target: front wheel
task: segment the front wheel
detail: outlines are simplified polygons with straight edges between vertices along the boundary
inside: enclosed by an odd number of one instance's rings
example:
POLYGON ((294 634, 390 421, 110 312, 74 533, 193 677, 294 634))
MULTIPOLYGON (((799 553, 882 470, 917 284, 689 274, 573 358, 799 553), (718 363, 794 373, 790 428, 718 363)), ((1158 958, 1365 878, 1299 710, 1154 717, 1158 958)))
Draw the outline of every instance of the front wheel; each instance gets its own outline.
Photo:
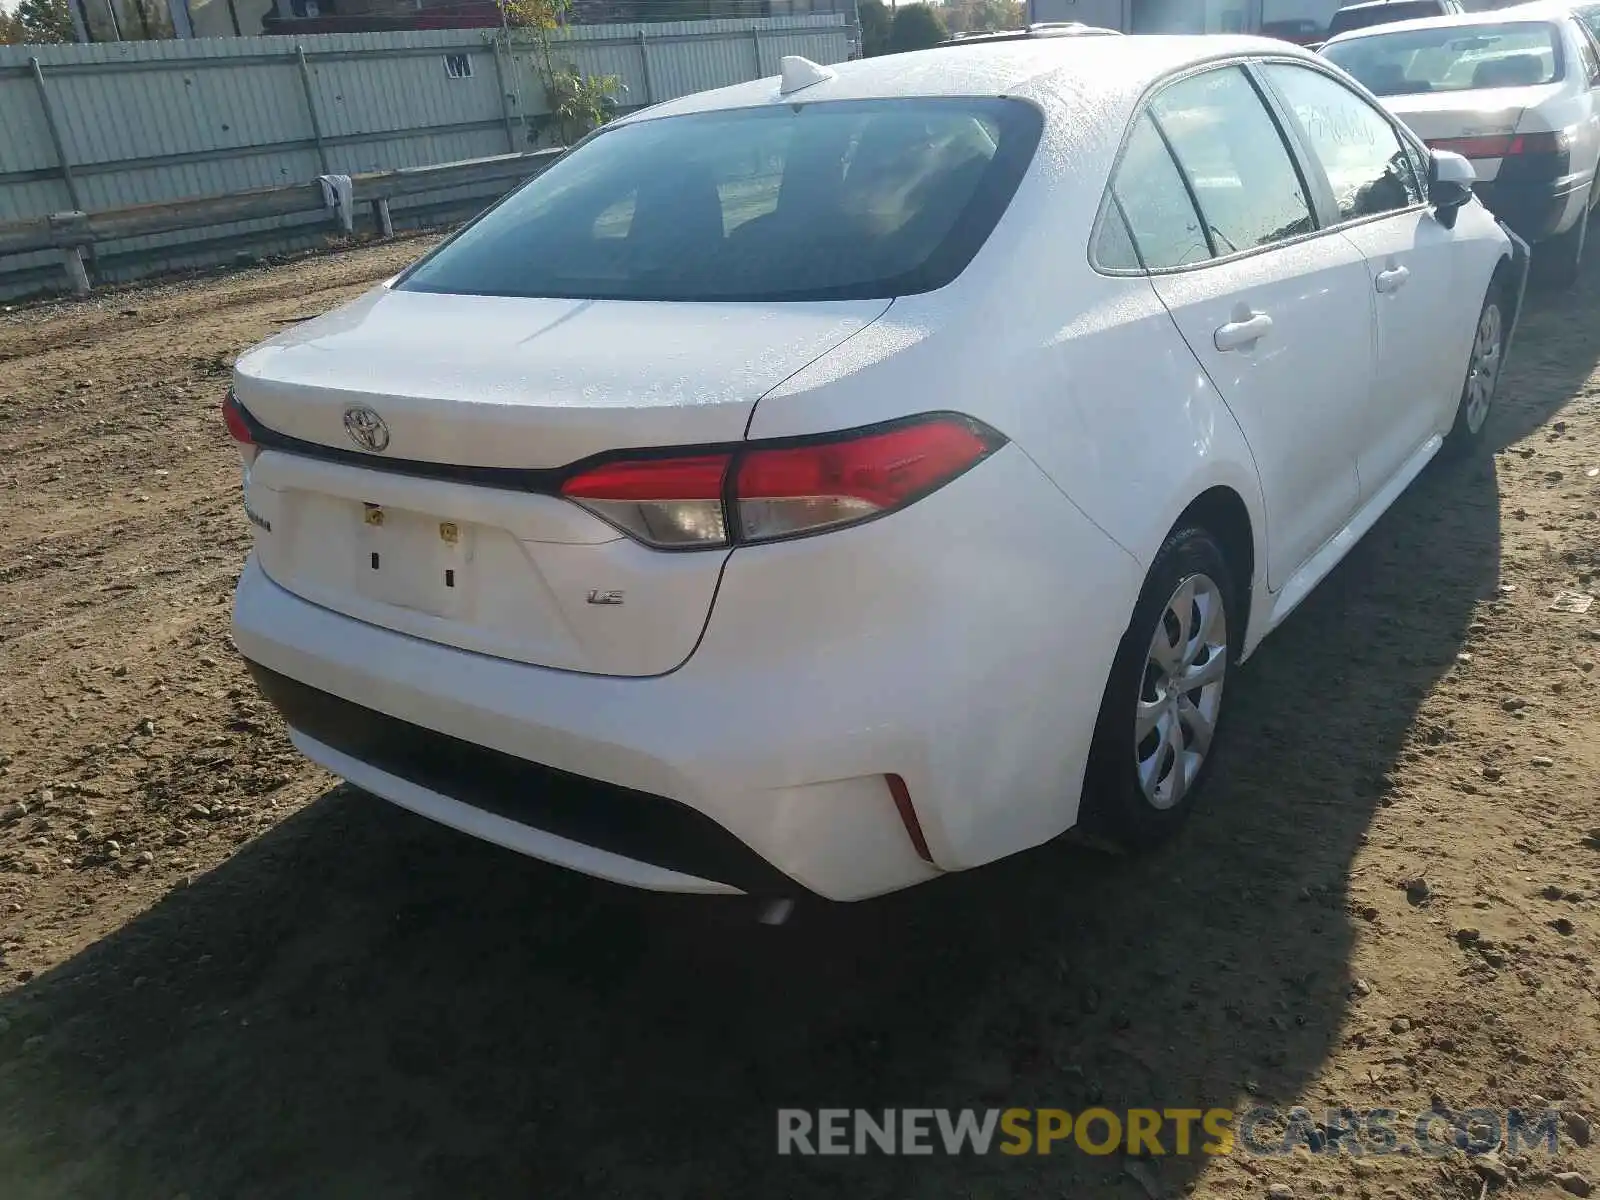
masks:
POLYGON ((1131 850, 1152 846, 1169 836, 1191 812, 1211 767, 1222 719, 1225 687, 1243 630, 1243 610, 1238 604, 1235 580, 1219 543, 1204 528, 1190 527, 1175 530, 1157 554, 1115 658, 1105 692, 1085 782, 1082 826, 1131 850))
POLYGON ((1504 362, 1508 321, 1503 289, 1498 282, 1492 284, 1482 308, 1470 351, 1466 375, 1454 423, 1445 443, 1445 449, 1456 456, 1466 456, 1481 444, 1504 362))

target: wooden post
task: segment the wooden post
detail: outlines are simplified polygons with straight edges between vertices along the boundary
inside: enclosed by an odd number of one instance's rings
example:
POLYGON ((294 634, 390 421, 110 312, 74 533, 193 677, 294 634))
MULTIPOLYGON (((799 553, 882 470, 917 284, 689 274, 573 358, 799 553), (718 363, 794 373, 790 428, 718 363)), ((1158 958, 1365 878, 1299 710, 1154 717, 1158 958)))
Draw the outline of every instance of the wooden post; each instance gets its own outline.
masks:
POLYGON ((753 78, 762 78, 764 74, 762 63, 762 45, 761 36, 758 28, 752 28, 751 33, 755 59, 755 72, 753 78))
POLYGON ((74 41, 78 43, 87 43, 91 41, 88 24, 83 11, 83 0, 70 0, 69 7, 74 33, 74 41))
POLYGON ((327 149, 325 144, 310 71, 303 45, 297 45, 295 51, 306 105, 322 174, 331 174, 327 149))
POLYGON ((644 101, 645 105, 649 105, 655 102, 650 56, 649 43, 646 32, 641 29, 636 36, 640 54, 644 101))
POLYGON ((152 36, 150 19, 142 0, 133 0, 136 13, 139 19, 140 28, 143 36, 143 40, 151 40, 152 36))
POLYGON ((83 206, 76 180, 73 174, 59 123, 52 103, 40 61, 36 56, 29 59, 31 68, 50 139, 58 161, 58 167, 73 209, 82 210, 83 206))
POLYGON ((90 281, 83 260, 81 246, 73 245, 61 249, 62 261, 71 287, 75 295, 82 297, 90 294, 90 281))
POLYGON ((502 46, 500 38, 494 40, 494 59, 497 81, 500 93, 500 108, 509 152, 516 153, 519 149, 514 130, 511 100, 512 96, 508 89, 506 68, 502 54, 502 48, 506 57, 510 56, 509 40, 502 46))
POLYGON ((386 238, 393 237, 394 231, 389 199, 385 198, 379 198, 372 201, 373 214, 381 237, 386 238))

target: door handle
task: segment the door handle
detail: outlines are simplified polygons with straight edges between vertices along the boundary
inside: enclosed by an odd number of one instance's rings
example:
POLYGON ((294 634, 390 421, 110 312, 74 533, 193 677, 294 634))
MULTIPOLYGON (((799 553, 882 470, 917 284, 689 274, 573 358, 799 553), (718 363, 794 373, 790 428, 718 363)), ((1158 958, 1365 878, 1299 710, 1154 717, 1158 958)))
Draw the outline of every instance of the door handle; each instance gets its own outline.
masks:
POLYGON ((1251 347, 1274 328, 1272 318, 1264 313, 1254 313, 1246 317, 1229 322, 1216 329, 1214 336, 1214 343, 1218 351, 1224 352, 1251 347))
POLYGON ((1381 294, 1390 294, 1402 288, 1410 277, 1410 270, 1405 265, 1398 265, 1379 272, 1375 278, 1375 288, 1381 294))

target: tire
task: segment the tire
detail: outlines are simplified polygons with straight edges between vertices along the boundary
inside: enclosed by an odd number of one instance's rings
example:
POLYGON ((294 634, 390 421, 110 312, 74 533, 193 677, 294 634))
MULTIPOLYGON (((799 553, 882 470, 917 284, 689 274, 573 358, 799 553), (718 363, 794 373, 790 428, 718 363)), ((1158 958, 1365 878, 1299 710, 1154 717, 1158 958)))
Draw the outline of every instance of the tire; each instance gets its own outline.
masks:
POLYGON ((1172 836, 1192 811, 1212 768, 1223 725, 1225 688, 1242 643, 1245 613, 1238 601, 1238 587, 1219 542, 1205 529, 1191 526, 1176 529, 1157 553, 1115 657, 1103 698, 1085 782, 1080 825, 1084 832, 1133 851, 1149 848, 1172 836), (1158 659, 1175 660, 1187 664, 1183 679, 1208 681, 1193 690, 1181 690, 1158 659), (1189 637, 1181 642, 1178 613, 1187 605, 1189 637), (1181 751, 1170 741, 1175 728, 1181 751))
POLYGON ((1570 229, 1538 245, 1534 252, 1534 262, 1540 282, 1556 290, 1565 290, 1574 286, 1580 276, 1586 240, 1590 209, 1586 209, 1570 229))
POLYGON ((1445 442, 1445 451, 1456 457, 1468 457, 1481 446, 1505 360, 1507 331, 1509 327, 1509 309, 1503 284, 1496 278, 1487 293, 1475 331, 1455 420, 1445 442))

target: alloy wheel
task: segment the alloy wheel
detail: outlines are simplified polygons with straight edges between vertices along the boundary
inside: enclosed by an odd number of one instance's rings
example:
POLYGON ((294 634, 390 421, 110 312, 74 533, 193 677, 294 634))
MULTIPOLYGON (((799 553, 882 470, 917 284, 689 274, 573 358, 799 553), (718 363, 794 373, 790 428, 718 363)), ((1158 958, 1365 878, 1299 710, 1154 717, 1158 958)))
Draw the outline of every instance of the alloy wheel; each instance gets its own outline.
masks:
POLYGON ((1499 305, 1492 302, 1483 308, 1473 345, 1466 385, 1466 421, 1468 432, 1475 434, 1483 427, 1493 399, 1503 358, 1503 321, 1499 305))
POLYGON ((1178 806, 1195 782, 1209 752, 1221 705, 1228 664, 1227 616, 1223 596, 1215 581, 1205 574, 1193 574, 1180 581, 1162 611, 1150 643, 1135 713, 1134 748, 1135 765, 1146 800, 1159 811, 1178 806))

